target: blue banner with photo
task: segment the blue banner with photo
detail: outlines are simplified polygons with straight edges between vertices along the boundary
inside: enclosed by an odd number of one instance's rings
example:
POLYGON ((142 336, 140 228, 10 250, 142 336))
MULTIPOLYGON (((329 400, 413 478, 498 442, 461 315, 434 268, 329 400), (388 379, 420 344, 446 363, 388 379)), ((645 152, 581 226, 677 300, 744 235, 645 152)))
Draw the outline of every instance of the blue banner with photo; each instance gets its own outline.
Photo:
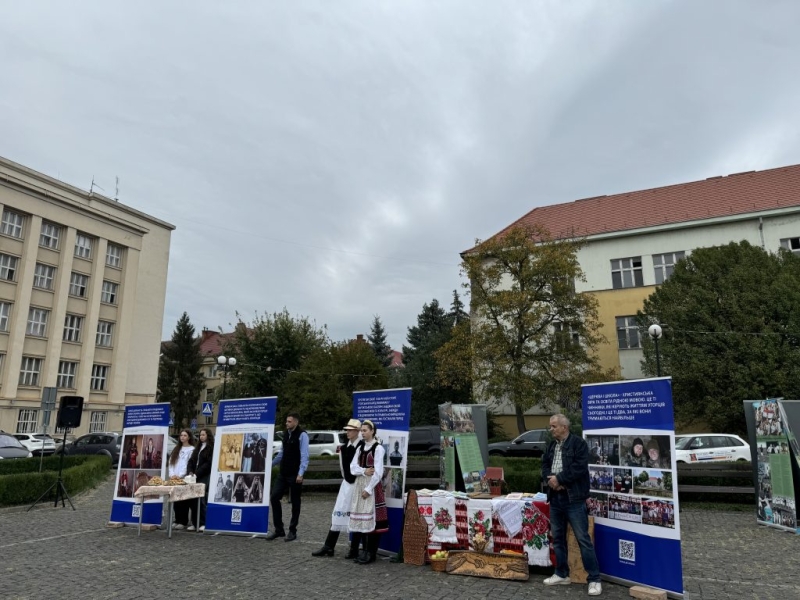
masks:
POLYGON ((266 535, 269 525, 269 505, 271 465, 277 397, 248 398, 220 401, 212 465, 208 489, 208 500, 206 516, 206 531, 250 535, 266 535))
POLYGON ((377 431, 377 438, 385 450, 385 459, 383 469, 382 488, 386 502, 389 524, 389 531, 381 536, 380 549, 393 553, 399 552, 402 540, 403 514, 403 494, 405 487, 411 403, 411 388, 354 392, 354 417, 362 421, 369 420, 375 424, 377 431))
POLYGON ((595 544, 601 573, 610 579, 632 584, 641 584, 665 590, 673 594, 683 594, 680 528, 671 377, 585 385, 582 389, 583 413, 583 433, 589 447, 590 497, 587 504, 594 519, 595 544))
MULTIPOLYGON (((123 422, 123 435, 119 443, 119 459, 110 521, 132 524, 138 524, 140 519, 142 524, 160 526, 162 522, 163 498, 150 498, 142 504, 133 496, 137 489, 156 476, 164 477, 167 459, 169 415, 170 405, 165 403, 126 406, 123 422)), ((104 438, 104 433, 97 433, 97 437, 104 438)))

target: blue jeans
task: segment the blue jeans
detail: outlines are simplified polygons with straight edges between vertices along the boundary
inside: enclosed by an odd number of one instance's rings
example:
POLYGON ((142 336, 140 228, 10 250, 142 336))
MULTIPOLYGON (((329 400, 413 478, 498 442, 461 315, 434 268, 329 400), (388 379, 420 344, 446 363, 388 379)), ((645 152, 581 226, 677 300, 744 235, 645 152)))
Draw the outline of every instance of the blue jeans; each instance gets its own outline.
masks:
POLYGON ((567 577, 569 574, 567 542, 567 523, 571 525, 575 536, 580 548, 583 565, 588 574, 588 582, 600 582, 599 567, 594 547, 588 532, 588 512, 584 501, 570 503, 568 495, 564 492, 550 494, 550 522, 556 560, 555 574, 561 577, 567 577))

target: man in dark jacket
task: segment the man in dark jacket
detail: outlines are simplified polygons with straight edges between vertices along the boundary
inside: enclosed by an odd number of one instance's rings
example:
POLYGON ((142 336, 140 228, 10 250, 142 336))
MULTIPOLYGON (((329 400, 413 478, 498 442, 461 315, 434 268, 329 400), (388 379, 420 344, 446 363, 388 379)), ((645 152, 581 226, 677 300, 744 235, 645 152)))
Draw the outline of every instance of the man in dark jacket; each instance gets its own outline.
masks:
POLYGON ((300 414, 290 413, 286 419, 287 430, 283 436, 282 448, 272 461, 272 467, 280 465, 279 473, 270 498, 270 504, 273 515, 274 530, 266 535, 266 540, 273 540, 278 537, 285 537, 286 542, 295 541, 301 506, 301 496, 304 473, 308 466, 309 456, 309 441, 308 434, 299 427, 300 414), (281 499, 288 490, 290 494, 292 510, 288 536, 285 532, 282 517, 281 499))
POLYGON ((553 439, 542 458, 542 480, 546 483, 550 509, 550 518, 556 563, 555 574, 544 580, 544 585, 570 585, 567 542, 567 523, 571 525, 580 548, 583 565, 588 574, 589 596, 601 595, 602 591, 598 562, 588 530, 588 517, 586 501, 589 497, 590 481, 588 464, 589 452, 587 444, 583 438, 570 434, 569 429, 570 422, 564 414, 556 414, 551 417, 549 426, 553 439))

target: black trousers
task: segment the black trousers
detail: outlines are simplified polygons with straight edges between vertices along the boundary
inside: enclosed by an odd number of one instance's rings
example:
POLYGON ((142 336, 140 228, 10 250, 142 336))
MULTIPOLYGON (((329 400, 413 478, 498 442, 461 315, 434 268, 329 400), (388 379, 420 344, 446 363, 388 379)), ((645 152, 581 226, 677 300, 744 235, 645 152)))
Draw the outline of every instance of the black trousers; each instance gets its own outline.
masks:
POLYGON ((296 477, 286 477, 279 475, 276 479, 275 484, 270 497, 270 506, 273 513, 273 522, 275 532, 280 534, 285 532, 283 523, 281 501, 282 497, 289 491, 292 507, 291 519, 289 525, 289 532, 296 533, 301 507, 301 501, 302 483, 296 483, 296 477))
POLYGON ((189 515, 191 510, 193 516, 192 523, 196 523, 198 517, 197 512, 197 499, 190 499, 184 500, 173 503, 175 522, 184 526, 189 525, 189 515))

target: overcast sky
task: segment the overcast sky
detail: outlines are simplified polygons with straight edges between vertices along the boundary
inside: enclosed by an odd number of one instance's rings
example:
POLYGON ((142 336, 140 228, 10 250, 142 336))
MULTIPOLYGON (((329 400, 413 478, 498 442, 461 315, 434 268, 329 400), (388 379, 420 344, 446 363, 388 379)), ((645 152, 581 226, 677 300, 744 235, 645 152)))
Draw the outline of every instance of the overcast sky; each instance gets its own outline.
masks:
POLYGON ((168 339, 183 310, 197 327, 229 330, 238 310, 249 321, 255 312, 287 310, 327 325, 332 339, 343 340, 368 331, 373 315, 381 316, 392 346, 399 350, 424 303, 436 298, 446 306, 459 285, 459 252, 488 237, 537 206, 800 162, 800 35, 800 3, 793 1, 576 1, 378 0, 141 2, 0 0, 0 155, 87 190, 93 178, 112 197, 119 176, 119 201, 174 224, 163 334, 168 339))

